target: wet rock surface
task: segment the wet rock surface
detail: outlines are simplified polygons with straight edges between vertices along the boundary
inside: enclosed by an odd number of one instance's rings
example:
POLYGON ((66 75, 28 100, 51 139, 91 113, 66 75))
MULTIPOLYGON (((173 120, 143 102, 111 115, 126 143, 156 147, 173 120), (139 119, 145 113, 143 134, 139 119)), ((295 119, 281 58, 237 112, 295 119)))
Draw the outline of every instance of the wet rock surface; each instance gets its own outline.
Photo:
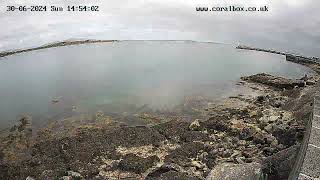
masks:
MULTIPOLYGON (((191 122, 181 118, 175 118, 159 123, 158 119, 166 119, 155 115, 144 114, 143 118, 156 119, 156 125, 129 127, 111 120, 102 113, 98 112, 95 120, 89 123, 69 126, 63 126, 67 133, 59 134, 53 130, 58 129, 61 133, 61 128, 57 125, 40 130, 33 137, 30 127, 30 118, 23 117, 19 125, 15 126, 7 137, 1 137, 0 154, 0 179, 25 179, 29 177, 37 179, 153 179, 207 179, 217 172, 224 172, 227 168, 238 169, 233 174, 244 172, 243 168, 257 171, 249 171, 241 177, 260 175, 260 171, 268 175, 269 179, 286 178, 293 162, 299 141, 303 138, 304 122, 311 110, 310 104, 314 90, 319 87, 318 83, 297 88, 299 82, 264 74, 242 78, 246 83, 239 84, 252 90, 245 94, 230 97, 218 103, 211 103, 199 97, 191 99, 181 107, 176 108, 181 112, 191 109, 196 112, 191 115, 191 122), (220 168, 228 163, 225 169, 220 168)), ((318 80, 313 76, 312 81, 316 82, 318 80)), ((300 81, 306 81, 311 79, 306 78, 300 81)))
POLYGON ((258 74, 246 77, 242 77, 241 79, 245 81, 254 82, 263 84, 271 86, 277 88, 284 89, 282 88, 289 89, 293 89, 295 86, 300 87, 304 87, 306 84, 307 83, 303 80, 295 80, 283 78, 264 73, 259 73, 261 74, 258 74))

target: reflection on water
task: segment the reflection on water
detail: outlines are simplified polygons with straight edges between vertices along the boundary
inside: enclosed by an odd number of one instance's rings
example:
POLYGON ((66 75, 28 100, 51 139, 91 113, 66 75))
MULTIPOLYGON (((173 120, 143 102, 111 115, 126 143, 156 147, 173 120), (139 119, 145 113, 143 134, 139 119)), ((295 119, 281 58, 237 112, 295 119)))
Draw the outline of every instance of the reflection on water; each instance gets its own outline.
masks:
POLYGON ((301 77, 309 70, 305 67, 285 61, 284 57, 266 53, 237 50, 231 46, 206 43, 160 42, 147 42, 125 41, 111 44, 93 44, 56 48, 30 52, 7 57, 0 61, 0 124, 2 129, 16 122, 18 117, 22 113, 30 113, 33 117, 33 125, 40 125, 52 120, 63 118, 77 114, 95 112, 101 110, 121 121, 125 121, 131 124, 141 124, 142 119, 134 116, 137 112, 148 111, 156 112, 163 111, 174 113, 171 109, 180 109, 180 114, 189 115, 178 106, 186 102, 186 98, 199 96, 211 99, 218 99, 229 95, 235 91, 234 84, 241 76, 261 72, 293 78, 301 77), (58 102, 52 103, 53 98, 60 97, 58 102))

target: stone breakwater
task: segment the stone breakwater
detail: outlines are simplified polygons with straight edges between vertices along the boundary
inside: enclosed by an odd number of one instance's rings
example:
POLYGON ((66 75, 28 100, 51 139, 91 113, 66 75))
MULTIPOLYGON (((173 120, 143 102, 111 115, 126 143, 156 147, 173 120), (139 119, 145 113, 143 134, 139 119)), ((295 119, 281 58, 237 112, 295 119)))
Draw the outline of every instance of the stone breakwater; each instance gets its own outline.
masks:
POLYGON ((276 50, 267 49, 257 48, 246 46, 244 46, 240 45, 235 48, 240 49, 249 50, 265 52, 270 53, 282 55, 285 55, 287 61, 290 61, 298 63, 316 63, 320 64, 320 59, 317 57, 309 57, 298 55, 296 55, 291 53, 278 51, 276 50))
POLYGON ((66 41, 58 42, 46 45, 45 45, 38 47, 24 49, 0 52, 0 58, 16 54, 32 51, 43 49, 45 49, 57 47, 72 45, 88 44, 93 43, 102 43, 111 42, 115 42, 118 40, 77 40, 75 41, 66 41))

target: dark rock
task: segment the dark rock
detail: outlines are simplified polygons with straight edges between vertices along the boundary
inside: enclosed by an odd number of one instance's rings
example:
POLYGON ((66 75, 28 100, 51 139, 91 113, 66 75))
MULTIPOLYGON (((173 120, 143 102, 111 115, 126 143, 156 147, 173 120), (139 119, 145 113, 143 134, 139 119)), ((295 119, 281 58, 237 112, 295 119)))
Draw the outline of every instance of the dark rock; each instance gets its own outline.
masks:
POLYGON ((241 77, 241 79, 246 81, 259 83, 274 87, 274 88, 283 89, 292 89, 296 86, 300 87, 304 87, 305 86, 305 82, 302 80, 294 80, 288 79, 281 77, 274 76, 269 74, 261 73, 259 74, 258 74, 246 77, 241 77))
POLYGON ((150 176, 148 177, 147 175, 146 180, 200 180, 200 178, 194 177, 187 174, 188 173, 173 171, 174 170, 169 170, 169 171, 162 173, 157 176, 150 177, 150 176))
POLYGON ((268 175, 269 179, 288 179, 290 172, 292 169, 295 163, 297 152, 298 154, 299 145, 294 145, 287 149, 285 149, 264 159, 262 163, 262 167, 263 173, 268 175))
POLYGON ((172 163, 167 163, 165 164, 164 164, 160 167, 156 169, 150 173, 146 176, 146 180, 151 179, 155 179, 160 178, 158 177, 163 176, 161 175, 170 171, 174 171, 180 173, 184 171, 182 167, 176 164, 172 163))
POLYGON ((305 76, 300 79, 301 80, 302 80, 306 81, 310 79, 306 73, 305 76))
POLYGON ((159 144, 160 142, 165 140, 165 139, 162 135, 150 128, 143 126, 138 126, 136 127, 122 127, 113 131, 110 131, 110 133, 105 134, 105 137, 108 138, 109 143, 111 143, 117 146, 121 145, 122 146, 130 147, 146 145, 153 144, 159 144))
POLYGON ((256 101, 260 103, 264 102, 266 99, 266 97, 262 95, 261 95, 257 97, 256 101))
POLYGON ((204 163, 208 166, 207 167, 211 169, 216 165, 216 161, 215 161, 217 157, 216 155, 209 153, 209 154, 205 160, 204 159, 204 163))
POLYGON ((269 147, 265 147, 264 146, 263 151, 266 156, 270 156, 271 155, 275 152, 275 148, 269 147))
POLYGON ((228 149, 224 151, 223 150, 222 157, 227 158, 231 156, 232 155, 232 151, 228 149))
POLYGON ((254 134, 253 138, 253 142, 257 144, 263 144, 267 142, 265 142, 265 138, 266 138, 264 133, 260 132, 256 132, 258 133, 254 134))
POLYGON ((3 150, 0 145, 0 164, 2 162, 4 157, 5 157, 3 150))
POLYGON ((255 135, 254 133, 253 140, 253 142, 257 144, 270 144, 272 143, 277 139, 271 135, 267 133, 262 131, 258 131, 255 135))
POLYGON ((191 131, 188 133, 186 133, 182 136, 181 137, 182 142, 187 142, 202 141, 206 141, 210 140, 207 134, 202 133, 204 132, 195 131, 191 131))
POLYGON ((217 155, 219 151, 217 150, 219 149, 214 149, 209 152, 209 154, 213 156, 217 155))
POLYGON ((251 158, 253 154, 252 153, 251 151, 246 150, 242 152, 242 155, 247 158, 251 158))
POLYGON ((160 124, 153 127, 152 128, 157 131, 162 135, 166 137, 167 139, 172 140, 176 142, 182 143, 186 142, 201 141, 206 141, 209 139, 208 135, 200 131, 193 131, 189 129, 189 123, 184 121, 178 121, 175 120, 160 124))
MULTIPOLYGON (((104 129, 99 128, 95 129, 96 128, 81 130, 77 136, 67 137, 45 141, 42 141, 33 145, 32 152, 33 158, 24 165, 18 168, 24 171, 25 167, 29 167, 37 179, 45 169, 53 169, 56 175, 62 174, 68 170, 80 172, 85 179, 96 176, 99 172, 97 163, 93 162, 96 157, 103 156, 113 159, 119 159, 120 156, 116 153, 115 148, 121 145, 125 147, 140 146, 154 144, 158 144, 166 139, 166 138, 153 129, 146 127, 129 127, 124 126, 120 127, 112 127, 104 129)), ((22 171, 21 176, 25 174, 30 175, 22 171)), ((20 170, 16 171, 20 173, 20 170)))
POLYGON ((273 131, 272 134, 275 138, 276 137, 279 143, 284 145, 286 146, 290 146, 294 144, 295 144, 296 141, 299 134, 303 133, 303 127, 299 128, 301 127, 290 126, 286 124, 282 124, 275 126, 273 131))
POLYGON ((184 137, 189 131, 189 123, 184 121, 177 121, 173 120, 175 121, 171 121, 157 125, 151 128, 157 131, 162 135, 171 140, 180 141, 182 137, 184 137), (177 128, 178 127, 180 128, 177 128))
POLYGON ((9 167, 7 165, 1 164, 0 165, 0 179, 5 180, 9 180, 10 179, 9 176, 9 167))
POLYGON ((145 158, 139 157, 133 154, 128 154, 123 157, 123 160, 120 161, 118 166, 119 166, 120 169, 126 171, 131 171, 140 174, 144 172, 148 169, 155 165, 158 161, 160 161, 158 157, 156 156, 152 156, 145 158))
POLYGON ((208 119, 208 120, 204 122, 204 125, 207 129, 211 130, 224 131, 228 130, 230 125, 229 124, 229 119, 227 117, 223 116, 214 116, 216 117, 212 117, 208 119))
POLYGON ((281 101, 276 101, 271 105, 274 107, 279 108, 283 106, 285 104, 281 101))
POLYGON ((306 81, 306 85, 310 85, 308 86, 314 85, 317 83, 313 81, 308 80, 310 81, 306 81))
POLYGON ((256 134, 256 129, 252 127, 247 127, 247 126, 243 128, 243 130, 239 132, 239 138, 242 140, 252 140, 254 135, 256 134))
POLYGON ((181 166, 185 166, 189 164, 190 164, 191 161, 190 158, 195 158, 197 155, 199 151, 204 149, 204 145, 202 143, 196 142, 192 142, 190 143, 186 143, 181 146, 181 147, 174 150, 168 155, 165 158, 165 162, 168 163, 175 163, 181 166))

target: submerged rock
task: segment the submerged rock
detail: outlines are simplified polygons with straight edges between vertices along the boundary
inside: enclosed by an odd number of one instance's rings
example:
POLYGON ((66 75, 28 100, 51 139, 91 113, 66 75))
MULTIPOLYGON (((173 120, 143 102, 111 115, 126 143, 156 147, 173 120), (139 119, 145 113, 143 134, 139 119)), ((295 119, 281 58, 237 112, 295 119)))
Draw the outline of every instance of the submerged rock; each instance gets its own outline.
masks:
POLYGON ((59 102, 61 97, 56 97, 52 98, 51 102, 53 103, 51 104, 55 104, 59 102))

